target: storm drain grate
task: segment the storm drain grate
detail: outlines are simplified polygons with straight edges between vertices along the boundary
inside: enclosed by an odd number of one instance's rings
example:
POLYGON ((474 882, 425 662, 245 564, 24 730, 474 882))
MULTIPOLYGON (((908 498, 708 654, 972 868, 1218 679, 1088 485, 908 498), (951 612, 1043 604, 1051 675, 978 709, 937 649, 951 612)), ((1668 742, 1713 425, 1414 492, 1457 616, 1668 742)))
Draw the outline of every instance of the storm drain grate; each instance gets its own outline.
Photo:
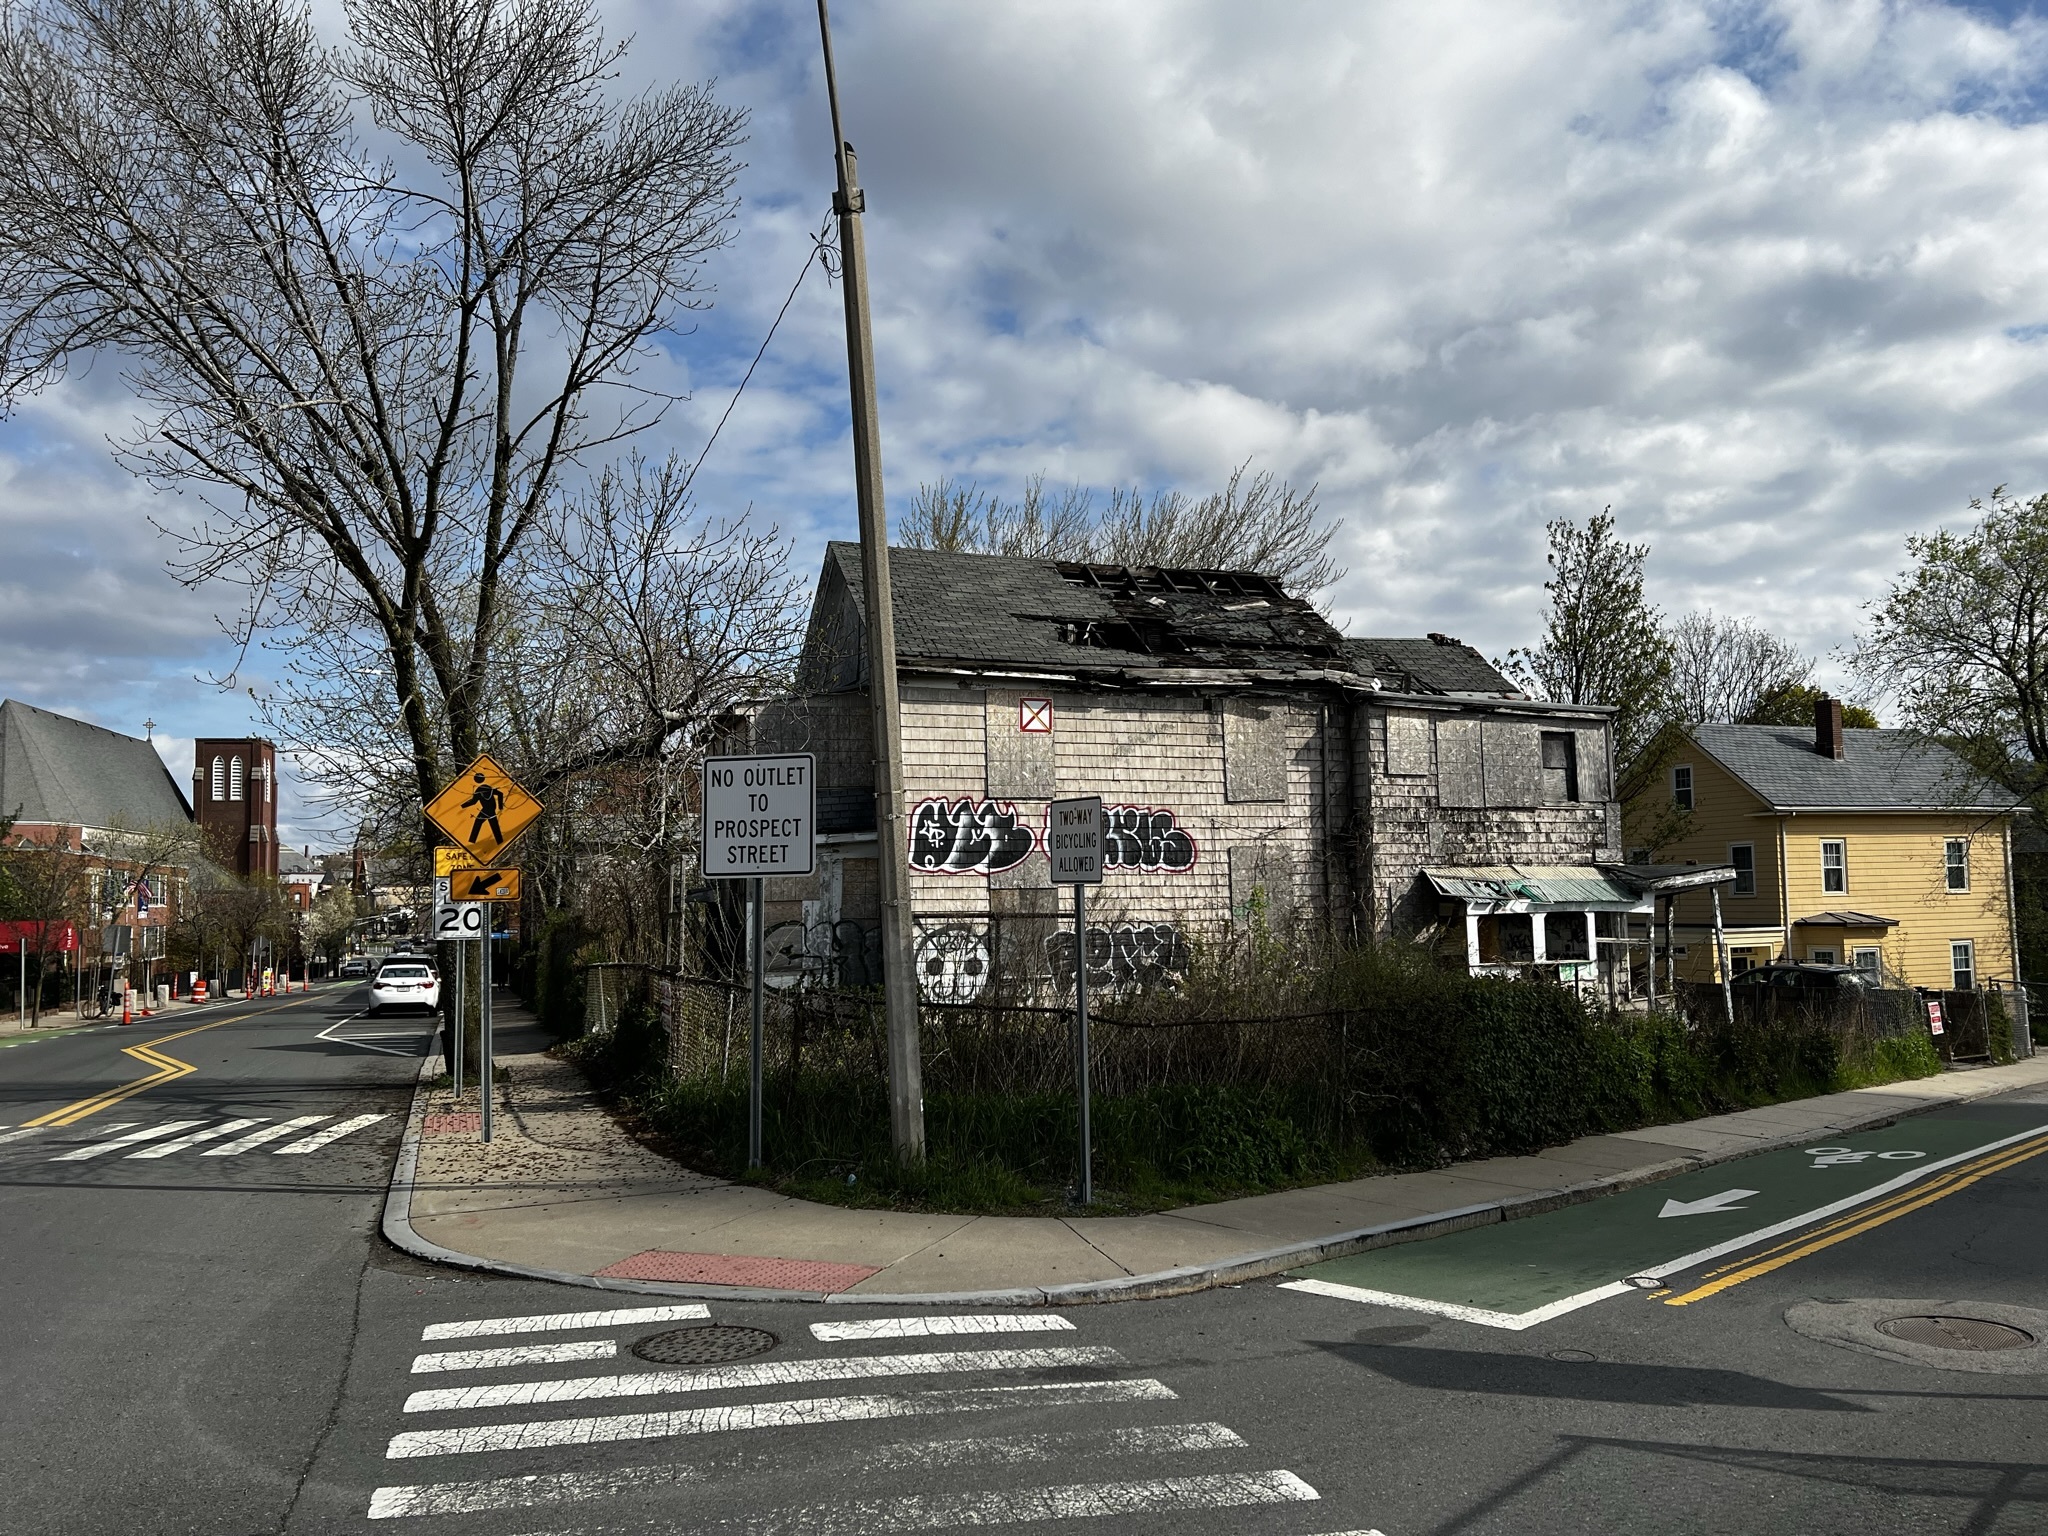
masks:
POLYGON ((1971 1352, 1987 1352, 2031 1347, 2036 1341, 2034 1336, 2016 1327, 1975 1318, 1939 1316, 1908 1316, 1879 1322, 1878 1331, 1895 1339, 1923 1346, 1971 1352))
POLYGON ((642 1338, 631 1346, 633 1354, 646 1361, 667 1365, 693 1365, 726 1363, 759 1355, 775 1348, 779 1342, 777 1336, 763 1329, 731 1325, 707 1325, 662 1331, 642 1338))

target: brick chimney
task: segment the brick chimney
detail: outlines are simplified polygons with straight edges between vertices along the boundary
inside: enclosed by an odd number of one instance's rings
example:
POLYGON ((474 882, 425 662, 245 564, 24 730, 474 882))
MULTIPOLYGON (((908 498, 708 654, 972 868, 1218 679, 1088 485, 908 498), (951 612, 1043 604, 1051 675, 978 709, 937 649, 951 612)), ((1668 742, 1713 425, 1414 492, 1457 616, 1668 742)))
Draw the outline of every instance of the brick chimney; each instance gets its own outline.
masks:
POLYGON ((1820 755, 1838 760, 1844 757, 1843 707, 1840 700, 1824 695, 1815 700, 1815 750, 1820 755))

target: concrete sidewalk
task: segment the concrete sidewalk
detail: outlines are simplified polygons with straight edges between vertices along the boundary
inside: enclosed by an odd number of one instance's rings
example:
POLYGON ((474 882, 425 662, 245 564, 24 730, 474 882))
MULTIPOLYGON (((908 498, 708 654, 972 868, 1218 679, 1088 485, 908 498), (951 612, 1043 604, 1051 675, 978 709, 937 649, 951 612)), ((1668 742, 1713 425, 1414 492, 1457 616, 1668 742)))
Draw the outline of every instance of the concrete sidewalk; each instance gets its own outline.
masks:
MULTIPOLYGON (((426 1259, 601 1288, 675 1295, 830 1301, 1060 1305, 1170 1295, 1279 1272, 1318 1260, 1548 1210, 1758 1151, 1828 1138, 1930 1109, 2048 1082, 2048 1057, 1578 1141, 1537 1153, 1256 1196, 1142 1216, 1088 1218, 955 1216, 829 1207, 687 1171, 641 1146, 615 1125, 576 1067, 534 1053, 502 1055, 491 1145, 478 1143, 475 1085, 460 1102, 425 1085, 442 1067, 437 1053, 426 1060, 387 1201, 383 1229, 392 1243, 426 1259)), ((525 1016, 507 997, 496 1004, 515 1046, 525 1016)))

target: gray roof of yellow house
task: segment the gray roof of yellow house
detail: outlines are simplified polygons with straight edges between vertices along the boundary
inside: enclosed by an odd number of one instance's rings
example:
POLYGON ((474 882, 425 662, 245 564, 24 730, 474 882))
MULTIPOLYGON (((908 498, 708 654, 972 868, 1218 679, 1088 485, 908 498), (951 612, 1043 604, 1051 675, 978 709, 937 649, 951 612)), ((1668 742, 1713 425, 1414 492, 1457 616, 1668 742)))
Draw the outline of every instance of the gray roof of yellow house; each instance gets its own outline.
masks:
POLYGON ((1690 727, 1691 740, 1774 810, 1927 811, 1997 812, 2014 809, 2014 798, 1974 773, 1956 754, 1916 733, 1894 729, 1850 729, 1843 731, 1844 755, 1840 760, 1817 752, 1812 728, 1754 725, 1704 724, 1690 727))
POLYGON ((191 808, 179 786, 151 743, 10 699, 0 702, 0 817, 13 816, 23 822, 81 828, 144 830, 192 820, 191 808))

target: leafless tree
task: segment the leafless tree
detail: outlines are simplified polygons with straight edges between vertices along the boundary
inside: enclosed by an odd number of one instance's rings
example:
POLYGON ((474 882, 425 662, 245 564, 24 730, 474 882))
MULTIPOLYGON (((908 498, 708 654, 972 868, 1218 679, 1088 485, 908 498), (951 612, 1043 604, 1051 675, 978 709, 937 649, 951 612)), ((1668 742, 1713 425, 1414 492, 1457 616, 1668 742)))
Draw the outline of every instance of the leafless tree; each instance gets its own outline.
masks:
POLYGON ((1671 626, 1672 666, 1669 686, 1672 717, 1684 723, 1739 722, 1749 719, 1776 692, 1809 684, 1815 664, 1794 647, 1750 619, 1716 615, 1711 609, 1686 614, 1671 626))
POLYGON ((509 579, 564 489, 602 450, 655 421, 671 397, 637 377, 660 336, 705 299, 702 263, 730 237, 743 115, 695 84, 620 99, 612 86, 622 46, 603 38, 590 0, 345 0, 349 45, 328 49, 293 0, 25 0, 0 16, 0 399, 17 399, 99 353, 121 360, 145 415, 122 458, 162 484, 198 491, 206 512, 184 529, 183 578, 241 584, 240 635, 281 634, 316 668, 393 725, 419 799, 482 744, 509 579))
POLYGON ((1301 490, 1265 471, 1252 474, 1248 463, 1238 466, 1222 489, 1197 498, 1173 489, 1147 496, 1133 489, 1113 488, 1097 511, 1096 493, 1078 485, 1048 491, 1042 475, 1032 476, 1017 502, 948 479, 922 486, 894 535, 910 547, 1141 566, 1258 571, 1298 594, 1313 597, 1343 576, 1328 553, 1336 525, 1321 520, 1314 485, 1301 490))
POLYGON ((90 881, 97 862, 80 849, 77 829, 60 827, 44 838, 32 839, 12 833, 11 821, 0 834, 0 882, 5 888, 9 918, 20 922, 19 935, 33 964, 29 1009, 31 1028, 40 1024, 45 978, 53 957, 61 959, 65 926, 81 931, 92 923, 90 881))

